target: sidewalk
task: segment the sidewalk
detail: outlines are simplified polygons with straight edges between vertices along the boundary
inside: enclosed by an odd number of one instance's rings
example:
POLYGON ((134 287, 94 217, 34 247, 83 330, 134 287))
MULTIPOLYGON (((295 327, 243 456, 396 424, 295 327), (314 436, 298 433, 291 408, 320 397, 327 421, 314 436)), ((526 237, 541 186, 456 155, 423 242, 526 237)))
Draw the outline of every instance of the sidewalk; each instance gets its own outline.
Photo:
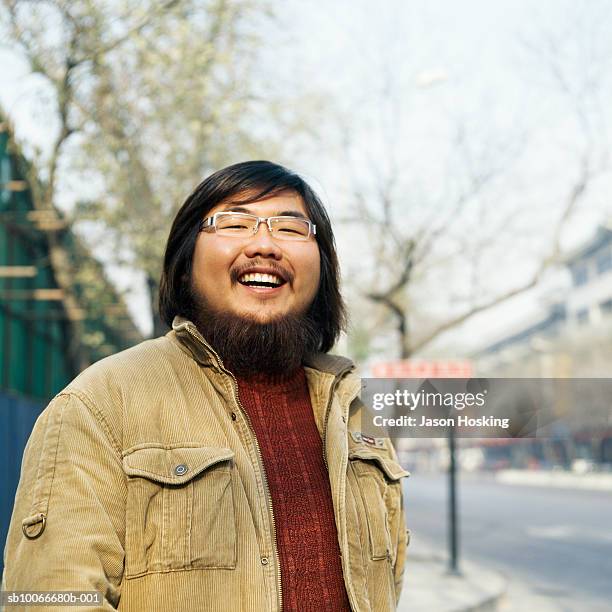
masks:
POLYGON ((506 589, 506 581, 499 573, 465 561, 460 562, 461 576, 449 575, 446 558, 441 553, 427 548, 414 538, 409 547, 406 565, 404 585, 397 612, 495 612, 498 608, 498 604, 506 589))
POLYGON ((509 484, 531 486, 542 486, 560 488, 567 488, 606 491, 612 491, 612 474, 608 473, 591 473, 579 474, 567 471, 515 470, 501 470, 496 473, 495 477, 497 481, 505 484, 509 484))

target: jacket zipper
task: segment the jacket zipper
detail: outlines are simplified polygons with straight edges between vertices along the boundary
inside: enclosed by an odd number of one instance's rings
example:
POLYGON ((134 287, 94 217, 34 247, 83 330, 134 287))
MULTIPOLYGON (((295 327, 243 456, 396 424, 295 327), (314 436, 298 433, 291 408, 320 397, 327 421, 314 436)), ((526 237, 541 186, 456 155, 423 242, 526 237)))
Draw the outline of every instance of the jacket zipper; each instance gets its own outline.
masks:
POLYGON ((273 547, 276 560, 277 573, 277 587, 279 612, 282 612, 283 606, 280 555, 279 557, 276 530, 276 526, 268 480, 259 443, 248 414, 241 403, 238 392, 238 384, 234 375, 222 365, 222 361, 217 353, 205 341, 199 332, 192 331, 189 326, 185 326, 188 333, 200 342, 215 355, 222 371, 226 373, 231 379, 235 400, 240 411, 243 415, 253 435, 258 456, 261 471, 263 476, 263 480, 267 503, 272 526, 273 536, 273 547))
MULTIPOLYGON (((327 453, 326 440, 329 417, 331 412, 331 404, 333 400, 335 390, 343 376, 354 369, 354 367, 350 366, 338 373, 331 387, 325 415, 322 440, 323 446, 323 459, 328 475, 329 473, 329 468, 327 458, 327 453)), ((356 603, 356 598, 351 588, 347 584, 347 593, 352 610, 357 610, 359 609, 356 603)), ((358 396, 358 391, 350 400, 349 404, 358 396)), ((343 559, 342 565, 344 565, 344 561, 343 559)))
POLYGON ((249 416, 239 399, 237 381, 233 374, 224 368, 222 369, 232 378, 234 393, 237 405, 244 416, 251 431, 252 432, 259 458, 260 465, 262 473, 267 502, 272 525, 274 553, 276 558, 277 574, 277 581, 279 604, 279 612, 282 612, 283 605, 282 594, 282 587, 280 557, 278 551, 275 517, 266 473, 260 446, 255 433, 249 416))

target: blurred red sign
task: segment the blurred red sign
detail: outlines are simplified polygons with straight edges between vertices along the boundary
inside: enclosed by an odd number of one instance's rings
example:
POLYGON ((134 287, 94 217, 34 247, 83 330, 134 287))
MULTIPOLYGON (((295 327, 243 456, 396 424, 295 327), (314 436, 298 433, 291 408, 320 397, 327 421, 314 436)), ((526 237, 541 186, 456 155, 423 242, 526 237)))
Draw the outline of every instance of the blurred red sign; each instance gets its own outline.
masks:
POLYGON ((467 360, 398 360, 396 361, 373 363, 370 368, 373 378, 469 378, 473 376, 473 366, 471 361, 467 360))

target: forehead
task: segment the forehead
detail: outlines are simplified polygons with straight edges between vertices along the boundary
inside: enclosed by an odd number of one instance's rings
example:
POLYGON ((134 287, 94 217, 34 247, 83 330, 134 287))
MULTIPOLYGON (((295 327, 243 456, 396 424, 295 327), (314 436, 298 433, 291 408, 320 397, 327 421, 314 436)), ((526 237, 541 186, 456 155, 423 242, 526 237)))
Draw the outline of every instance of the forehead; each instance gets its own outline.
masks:
POLYGON ((309 217, 308 212, 301 196, 294 192, 287 191, 276 194, 254 202, 247 202, 254 195, 248 192, 236 195, 222 202, 210 210, 207 216, 212 216, 215 212, 233 211, 245 212, 263 217, 279 215, 297 214, 300 216, 309 217))

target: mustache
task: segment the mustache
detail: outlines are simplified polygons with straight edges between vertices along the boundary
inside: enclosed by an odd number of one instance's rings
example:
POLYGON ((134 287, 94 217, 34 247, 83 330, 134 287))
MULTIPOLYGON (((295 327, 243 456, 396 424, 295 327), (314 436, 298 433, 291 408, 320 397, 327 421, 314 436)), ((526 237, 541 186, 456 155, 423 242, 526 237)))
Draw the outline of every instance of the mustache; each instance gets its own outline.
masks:
POLYGON ((242 264, 232 268, 229 273, 232 284, 237 283, 239 278, 246 272, 254 267, 264 267, 269 269, 277 274, 291 284, 293 283, 294 278, 294 274, 279 264, 273 261, 269 261, 258 259, 256 259, 248 263, 242 264))

